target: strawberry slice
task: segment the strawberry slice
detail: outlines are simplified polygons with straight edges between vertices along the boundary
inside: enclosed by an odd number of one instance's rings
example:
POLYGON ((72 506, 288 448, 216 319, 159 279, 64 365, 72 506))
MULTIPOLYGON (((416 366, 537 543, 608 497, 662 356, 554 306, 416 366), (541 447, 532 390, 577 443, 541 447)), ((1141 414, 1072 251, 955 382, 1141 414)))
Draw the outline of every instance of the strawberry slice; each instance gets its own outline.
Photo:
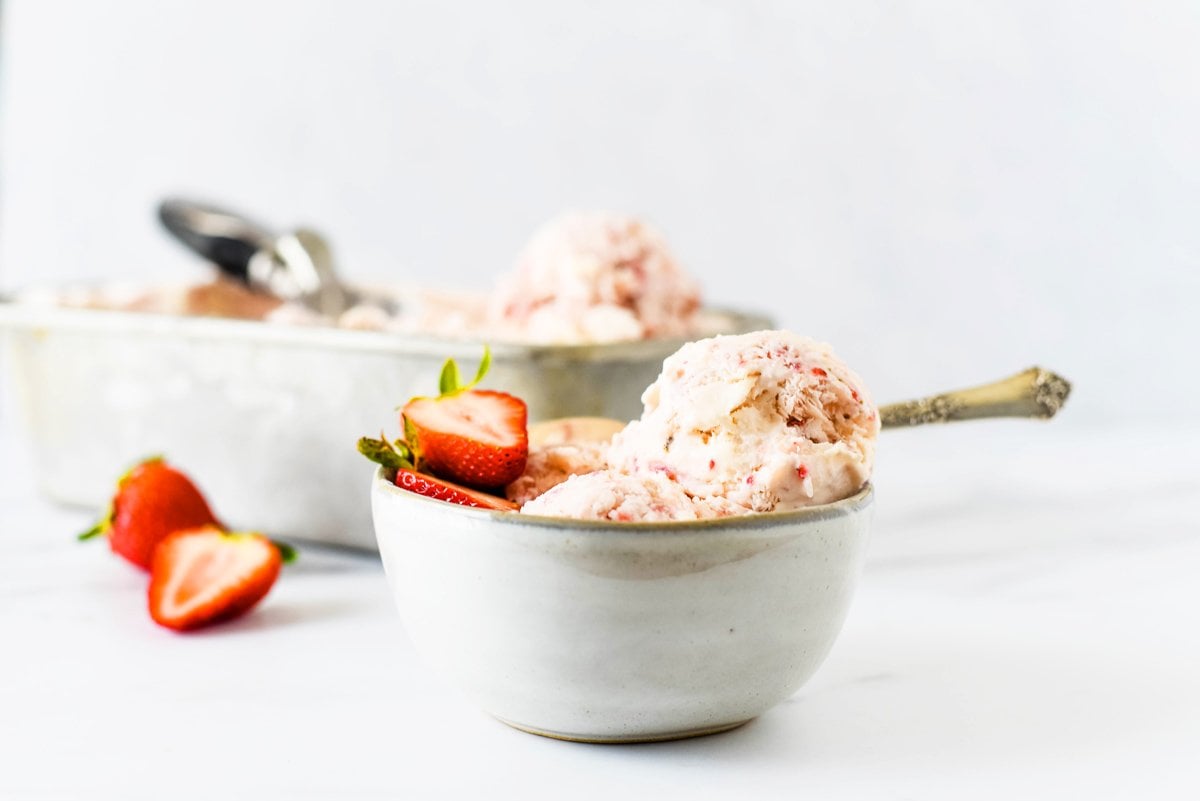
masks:
POLYGON ((234 618, 246 612, 263 598, 277 579, 286 554, 264 535, 256 533, 228 533, 213 525, 174 532, 160 543, 154 553, 148 597, 150 615, 161 626, 181 631, 193 629, 234 618))
POLYGON ((406 439, 390 442, 382 432, 379 439, 361 438, 357 446, 360 453, 384 467, 383 474, 399 486, 427 496, 464 505, 495 509, 516 509, 508 500, 475 490, 488 490, 505 486, 523 473, 528 455, 527 408, 523 401, 507 393, 475 389, 490 366, 490 352, 486 347, 474 380, 463 386, 455 360, 447 359, 441 372, 438 397, 415 397, 402 408, 401 420, 406 439))
POLYGON ((504 511, 512 511, 518 508, 516 504, 502 498, 473 490, 426 474, 418 473, 401 467, 396 472, 394 483, 401 488, 428 497, 447 502, 472 507, 504 511))
POLYGON ((188 477, 156 456, 141 462, 118 480, 116 492, 104 517, 96 526, 80 535, 80 540, 106 534, 112 550, 143 569, 149 569, 156 546, 173 531, 219 524, 203 495, 188 477))
POLYGON ((408 441, 425 467, 435 474, 472 487, 490 488, 506 485, 520 476, 524 469, 528 453, 528 440, 526 427, 527 409, 523 401, 507 393, 488 390, 469 389, 436 398, 416 398, 403 407, 402 414, 408 441))

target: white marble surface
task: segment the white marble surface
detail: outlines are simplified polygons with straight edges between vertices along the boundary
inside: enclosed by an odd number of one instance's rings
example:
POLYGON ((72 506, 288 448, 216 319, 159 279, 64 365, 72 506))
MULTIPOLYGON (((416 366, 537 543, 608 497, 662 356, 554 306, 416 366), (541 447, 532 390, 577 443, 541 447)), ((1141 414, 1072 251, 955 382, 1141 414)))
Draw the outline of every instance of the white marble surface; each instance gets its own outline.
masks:
POLYGON ((144 613, 144 577, 96 545, 72 541, 90 515, 49 507, 35 496, 20 436, 0 437, 0 798, 562 798, 654 797, 954 799, 1200 797, 1200 682, 1200 473, 1194 465, 1199 432, 1101 431, 1073 427, 1069 419, 1049 425, 1007 422, 885 434, 872 556, 842 637, 816 678, 792 699, 741 730, 700 740, 645 746, 584 746, 545 740, 508 729, 474 710, 420 664, 399 627, 379 565, 372 557, 307 548, 259 609, 241 622, 183 637, 155 627, 144 613))

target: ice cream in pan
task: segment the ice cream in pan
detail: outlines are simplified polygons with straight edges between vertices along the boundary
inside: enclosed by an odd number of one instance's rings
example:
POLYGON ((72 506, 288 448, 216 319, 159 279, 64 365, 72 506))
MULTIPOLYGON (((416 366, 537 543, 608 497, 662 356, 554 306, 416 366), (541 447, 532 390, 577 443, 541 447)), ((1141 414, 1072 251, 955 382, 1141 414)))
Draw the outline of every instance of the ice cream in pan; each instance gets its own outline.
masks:
MULTIPOLYGON (((595 344, 665 337, 691 337, 720 330, 722 320, 702 310, 698 285, 675 260, 662 234, 648 224, 629 215, 597 212, 564 214, 539 228, 518 256, 512 270, 500 276, 488 294, 459 293, 408 287, 381 287, 351 294, 345 303, 329 305, 310 302, 313 296, 281 280, 284 260, 267 268, 244 266, 251 243, 229 260, 227 242, 209 231, 197 245, 197 232, 184 226, 217 228, 205 219, 177 221, 167 227, 184 229, 181 238, 241 280, 226 278, 198 286, 155 288, 128 297, 96 292, 67 298, 69 304, 163 313, 254 319, 283 324, 335 326, 352 329, 389 331, 530 344, 595 344)), ((264 249, 276 240, 263 233, 252 236, 264 249)), ((217 211, 197 206, 184 208, 191 213, 217 211)), ((236 216, 236 222, 254 225, 236 216)))
POLYGON ((701 301, 698 285, 675 261, 662 235, 649 225, 630 216, 604 213, 576 214, 562 216, 537 230, 518 258, 515 269, 501 279, 487 309, 488 319, 498 329, 526 339, 543 342, 597 342, 695 334, 701 301))
POLYGON ((496 291, 467 294, 412 288, 434 271, 397 271, 405 288, 389 293, 355 285, 331 308, 318 293, 274 291, 277 266, 284 264, 283 279, 323 263, 302 231, 255 233, 246 224, 210 208, 182 218, 193 248, 214 264, 223 259, 255 267, 258 284, 231 278, 195 286, 121 286, 116 280, 88 288, 34 287, 0 298, 0 331, 14 343, 13 365, 38 453, 41 481, 61 501, 92 506, 105 499, 110 487, 93 477, 111 474, 145 453, 168 452, 225 499, 231 514, 290 537, 376 549, 369 511, 357 501, 355 476, 364 468, 345 443, 390 426, 397 401, 430 390, 446 357, 469 359, 485 341, 493 346, 496 359, 488 381, 524 399, 530 422, 571 415, 601 415, 626 421, 640 414, 639 394, 657 375, 663 359, 685 340, 770 327, 770 321, 757 313, 698 308, 697 290, 657 232, 643 222, 618 214, 568 215, 536 234, 496 282, 496 291), (213 443, 250 443, 255 449, 239 455, 246 469, 230 473, 227 453, 213 443), (544 279, 553 290, 521 301, 513 298, 544 279), (87 459, 65 442, 88 441, 87 459), (288 497, 264 513, 260 499, 288 497), (315 451, 329 456, 315 461, 303 457, 315 451), (245 247, 229 248, 244 235, 245 247))

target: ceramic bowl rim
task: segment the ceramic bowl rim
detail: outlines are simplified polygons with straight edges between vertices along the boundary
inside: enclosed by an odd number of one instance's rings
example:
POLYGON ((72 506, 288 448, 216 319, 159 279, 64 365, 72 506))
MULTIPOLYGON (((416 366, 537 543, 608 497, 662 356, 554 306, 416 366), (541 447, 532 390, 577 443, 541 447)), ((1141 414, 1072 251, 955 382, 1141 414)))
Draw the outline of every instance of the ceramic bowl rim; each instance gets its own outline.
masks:
POLYGON ((806 507, 794 511, 757 513, 698 520, 641 522, 609 521, 519 514, 514 512, 467 507, 425 497, 397 487, 383 476, 384 468, 378 467, 372 480, 372 491, 388 499, 388 503, 402 503, 422 505, 431 512, 460 515, 468 519, 504 527, 518 526, 528 528, 583 534, 608 535, 621 532, 639 533, 660 532, 677 535, 683 533, 715 533, 754 528, 766 528, 815 522, 854 515, 870 507, 874 499, 874 485, 869 482, 853 495, 835 502, 806 507))

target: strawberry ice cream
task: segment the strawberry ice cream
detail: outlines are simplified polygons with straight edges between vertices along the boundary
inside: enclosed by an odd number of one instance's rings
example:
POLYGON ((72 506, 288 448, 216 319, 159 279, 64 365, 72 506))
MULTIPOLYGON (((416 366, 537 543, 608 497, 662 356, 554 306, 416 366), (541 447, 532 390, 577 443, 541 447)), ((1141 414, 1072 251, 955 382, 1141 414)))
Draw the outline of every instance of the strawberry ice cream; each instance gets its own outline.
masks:
POLYGON ((508 499, 520 505, 528 503, 573 476, 594 472, 607 466, 605 455, 606 446, 598 443, 581 442, 577 443, 561 443, 530 449, 523 474, 507 486, 505 493, 508 499))
POLYGON ((502 276, 491 292, 453 292, 398 285, 370 288, 367 299, 332 317, 294 301, 287 302, 227 279, 178 288, 159 287, 133 293, 95 291, 68 293, 57 300, 64 305, 196 316, 218 316, 297 326, 334 326, 349 329, 528 344, 599 344, 662 337, 691 337, 731 330, 736 324, 729 313, 702 309, 697 283, 679 267, 660 233, 632 216, 598 212, 567 214, 540 227, 522 250, 511 273, 502 276))
MULTIPOLYGON (((70 288, 46 299, 64 306, 97 309, 114 309, 161 314, 214 317, 250 320, 266 319, 284 305, 281 300, 255 292, 231 279, 219 278, 208 283, 192 285, 168 285, 153 288, 115 285, 98 288, 70 288)), ((27 301, 39 302, 43 300, 34 294, 23 298, 27 301)))
POLYGON ((880 419, 859 378, 823 344, 785 331, 762 331, 739 336, 720 336, 687 344, 665 361, 661 375, 643 394, 644 414, 614 437, 605 468, 555 486, 521 509, 525 513, 614 519, 615 510, 650 510, 655 519, 687 519, 756 512, 784 511, 835 501, 854 494, 870 479, 880 419), (665 518, 655 502, 680 503, 679 517, 665 518))
POLYGON ((661 375, 643 394, 644 414, 616 436, 609 458, 615 468, 630 472, 661 472, 676 481, 694 498, 722 498, 747 511, 785 510, 837 500, 855 493, 870 477, 880 420, 859 378, 833 354, 829 346, 785 331, 766 331, 737 336, 720 336, 686 345, 665 361, 661 375))
POLYGON ((631 475, 611 470, 604 470, 572 477, 522 507, 521 513, 545 516, 629 522, 647 522, 677 520, 693 520, 718 516, 706 503, 692 498, 676 483, 656 474, 631 475))
POLYGON ((697 284, 679 267, 660 233, 635 218, 614 213, 568 214, 539 228, 518 258, 514 271, 501 281, 489 307, 489 319, 501 330, 516 331, 522 340, 547 343, 605 342, 695 333, 700 300, 697 284))
POLYGON ((625 427, 625 422, 609 418, 599 417, 578 416, 541 421, 530 426, 528 434, 531 448, 553 445, 590 443, 597 445, 608 445, 615 434, 625 427))

